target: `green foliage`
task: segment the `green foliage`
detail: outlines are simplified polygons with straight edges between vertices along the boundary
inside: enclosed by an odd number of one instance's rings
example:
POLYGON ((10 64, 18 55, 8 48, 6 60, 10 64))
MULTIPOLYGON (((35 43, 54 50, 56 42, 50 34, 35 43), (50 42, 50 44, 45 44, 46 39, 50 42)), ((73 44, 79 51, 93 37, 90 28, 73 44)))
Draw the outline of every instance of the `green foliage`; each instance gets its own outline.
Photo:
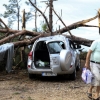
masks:
MULTIPOLYGON (((0 14, 0 16, 5 17, 3 18, 8 18, 8 27, 10 27, 11 28, 16 20, 18 24, 20 21, 21 23, 22 19, 20 13, 19 14, 21 7, 21 1, 24 1, 22 0, 9 0, 9 4, 7 5, 8 4, 3 4, 4 8, 5 6, 6 12, 5 10, 3 14, 0 14)), ((29 12, 25 13, 25 17, 26 21, 31 20, 33 16, 30 10, 29 12)), ((29 4, 29 6, 30 6, 30 5, 29 4)), ((19 29, 19 28, 18 27, 18 29, 19 29)))
POLYGON ((5 34, 0 32, 0 37, 4 35, 5 34))
POLYGON ((12 28, 12 27, 14 23, 13 21, 9 20, 8 21, 8 27, 11 28, 12 28))
POLYGON ((21 61, 20 57, 21 59, 20 50, 19 50, 16 52, 14 65, 16 65, 21 61))
POLYGON ((28 97, 28 100, 35 100, 30 97, 28 97))
POLYGON ((14 59, 16 60, 13 63, 14 66, 16 66, 19 63, 19 64, 16 69, 26 69, 27 67, 26 67, 27 65, 24 63, 27 62, 27 59, 28 59, 28 54, 30 52, 31 48, 29 48, 27 47, 25 48, 25 54, 24 55, 25 55, 24 61, 20 62, 21 61, 21 53, 20 53, 20 49, 19 50, 17 50, 16 54, 14 59), (26 60, 26 61, 25 61, 26 60), (20 63, 19 62, 20 62, 20 63))
POLYGON ((35 28, 33 28, 32 31, 37 32, 37 29, 35 28))
POLYGON ((0 61, 0 71, 4 71, 6 66, 6 61, 4 60, 5 61, 0 61))
POLYGON ((30 21, 31 20, 33 16, 31 12, 32 11, 25 13, 25 17, 26 21, 30 21))
POLYGON ((7 52, 6 52, 4 57, 2 62, 1 60, 0 63, 0 71, 5 71, 6 67, 5 69, 6 66, 7 60, 6 54, 7 56, 7 52))
POLYGON ((42 25, 42 29, 44 33, 47 29, 48 28, 46 23, 45 23, 43 24, 42 25))
POLYGON ((20 15, 18 15, 20 7, 19 2, 22 0, 9 0, 9 4, 7 5, 8 4, 3 4, 4 8, 5 6, 6 11, 5 11, 3 15, 2 13, 2 17, 7 18, 8 18, 8 27, 11 27, 15 21, 18 21, 18 22, 22 20, 21 19, 20 15), (18 20, 18 19, 19 19, 20 20, 18 20))

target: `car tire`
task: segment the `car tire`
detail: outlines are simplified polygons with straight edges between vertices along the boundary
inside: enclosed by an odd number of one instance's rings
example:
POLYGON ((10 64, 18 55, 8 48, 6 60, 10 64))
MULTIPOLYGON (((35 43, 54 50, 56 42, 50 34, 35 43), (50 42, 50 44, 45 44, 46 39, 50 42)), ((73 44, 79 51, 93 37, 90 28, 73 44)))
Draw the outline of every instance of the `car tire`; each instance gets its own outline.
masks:
POLYGON ((29 75, 29 79, 33 79, 36 75, 34 74, 30 74, 29 72, 28 77, 29 75))
POLYGON ((70 78, 71 80, 75 80, 76 78, 76 68, 72 74, 70 74, 70 78))

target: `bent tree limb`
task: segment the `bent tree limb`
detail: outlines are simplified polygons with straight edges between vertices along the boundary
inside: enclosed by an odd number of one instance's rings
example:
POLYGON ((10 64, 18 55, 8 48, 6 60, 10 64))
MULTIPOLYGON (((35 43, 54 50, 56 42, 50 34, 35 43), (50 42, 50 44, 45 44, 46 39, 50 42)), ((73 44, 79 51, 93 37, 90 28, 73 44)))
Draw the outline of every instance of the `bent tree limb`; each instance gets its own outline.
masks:
POLYGON ((46 17, 41 10, 40 10, 33 4, 31 0, 28 1, 33 5, 31 6, 33 6, 41 13, 45 20, 47 25, 48 25, 49 31, 52 32, 52 31, 48 22, 47 18, 46 17))
MULTIPOLYGON (((6 33, 9 32, 9 36, 8 34, 8 36, 3 38, 0 40, 0 44, 2 44, 9 40, 14 38, 15 37, 21 35, 25 35, 23 34, 30 36, 37 36, 37 38, 39 34, 40 36, 38 37, 46 36, 50 36, 50 33, 46 34, 44 34, 40 32, 33 32, 25 30, 24 31, 22 30, 15 30, 9 29, 9 30, 8 32, 8 29, 0 29, 1 34, 2 33, 6 33), (43 35, 40 35, 41 34, 43 35)), ((65 27, 61 29, 60 30, 61 33, 68 32, 66 31, 70 30, 80 27, 84 27, 82 26, 87 27, 97 27, 98 29, 98 26, 93 26, 85 25, 84 23, 88 22, 98 17, 98 15, 95 16, 95 17, 85 20, 79 21, 68 26, 67 25, 68 28, 65 27)), ((23 39, 22 41, 16 41, 15 45, 16 43, 16 47, 18 43, 18 45, 21 43, 20 47, 21 46, 26 44, 24 43, 28 44, 32 42, 30 42, 26 43, 23 39)), ((80 37, 80 38, 83 42, 84 39, 84 43, 82 42, 80 42, 84 45, 87 45, 88 44, 86 40, 85 39, 80 37)), ((56 31, 58 32, 53 32, 54 36, 55 35, 60 32, 59 31, 59 30, 56 31)), ((77 41, 78 39, 79 41, 79 37, 75 37, 77 41)), ((34 38, 33 41, 35 40, 34 38)), ((91 43, 90 41, 89 43, 91 43)))
POLYGON ((34 43, 35 40, 41 37, 45 37, 50 36, 50 32, 49 34, 43 34, 45 33, 41 34, 40 34, 31 38, 31 39, 24 40, 15 42, 12 43, 14 43, 14 47, 20 46, 18 47, 20 47, 29 45, 34 43))
MULTIPOLYGON (((94 40, 84 39, 86 38, 77 37, 73 35, 73 41, 79 44, 86 46, 90 46, 91 44, 94 40)), ((71 39, 71 36, 64 34, 63 33, 64 37, 65 35, 66 37, 71 39)))
POLYGON ((99 35, 100 33, 100 8, 98 11, 98 21, 99 31, 99 35))
MULTIPOLYGON (((85 23, 89 22, 97 18, 99 16, 97 15, 93 17, 88 19, 76 22, 66 27, 69 27, 67 28, 65 27, 61 29, 60 30, 61 33, 64 33, 68 31, 68 30, 72 30, 77 28, 80 27, 89 27, 89 25, 85 25, 85 23)), ((58 34, 59 30, 56 31, 53 33, 56 33, 57 32, 58 34)), ((92 26, 93 27, 99 27, 97 26, 92 26)), ((91 26, 90 26, 90 27, 91 27, 91 26)))
POLYGON ((19 47, 28 45, 34 43, 35 40, 44 35, 41 34, 40 35, 33 37, 35 38, 29 39, 26 41, 26 40, 15 42, 13 42, 14 46, 15 47, 19 46, 19 47))
POLYGON ((22 30, 22 31, 17 32, 19 33, 12 34, 0 40, 0 44, 2 44, 7 41, 11 39, 20 35, 25 35, 23 34, 32 36, 36 35, 35 36, 40 34, 34 34, 34 32, 31 32, 26 30, 22 30))
POLYGON ((0 17, 0 22, 3 23, 3 24, 8 31, 9 29, 6 24, 5 24, 1 18, 0 17))
MULTIPOLYGON (((53 12, 56 14, 59 19, 63 24, 68 31, 72 38, 73 38, 73 36, 70 31, 66 25, 58 15, 52 7, 53 12)), ((59 31, 60 31, 60 30, 59 29, 59 31)))

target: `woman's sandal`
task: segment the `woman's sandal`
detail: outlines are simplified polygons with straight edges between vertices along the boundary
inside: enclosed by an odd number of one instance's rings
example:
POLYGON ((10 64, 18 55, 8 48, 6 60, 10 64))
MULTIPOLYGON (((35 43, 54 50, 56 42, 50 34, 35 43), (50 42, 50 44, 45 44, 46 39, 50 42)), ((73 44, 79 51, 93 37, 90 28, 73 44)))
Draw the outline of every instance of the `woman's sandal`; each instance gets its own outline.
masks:
POLYGON ((100 100, 100 97, 99 97, 96 99, 92 98, 92 100, 100 100))
MULTIPOLYGON (((88 93, 87 91, 87 94, 88 98, 92 99, 92 93, 88 93)), ((97 100, 99 100, 98 98, 97 100)), ((95 100, 95 99, 94 98, 94 100, 95 100)))

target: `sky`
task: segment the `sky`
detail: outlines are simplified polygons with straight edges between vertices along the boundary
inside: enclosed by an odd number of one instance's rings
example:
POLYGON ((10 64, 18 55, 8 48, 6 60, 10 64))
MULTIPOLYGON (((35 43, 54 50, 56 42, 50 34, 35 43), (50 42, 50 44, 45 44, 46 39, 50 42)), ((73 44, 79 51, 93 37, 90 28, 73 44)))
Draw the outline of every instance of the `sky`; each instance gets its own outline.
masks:
MULTIPOLYGON (((56 0, 58 1, 54 1, 53 4, 54 8, 58 15, 60 15, 62 19, 67 26, 76 22, 88 19, 88 18, 92 18, 92 17, 96 16, 97 13, 100 8, 100 0, 56 0), (61 14, 61 10, 62 12, 62 17, 61 14)), ((89 39, 94 40, 100 38, 99 34, 99 30, 100 29, 91 27, 89 28, 83 27, 79 27, 79 28, 72 30, 71 31, 71 32, 73 35, 89 39)), ((59 25, 61 29, 62 28, 65 26, 58 20, 58 19, 53 12, 53 30, 59 29, 59 25)), ((41 1, 48 1, 46 0, 36 0, 37 4, 37 5, 42 12, 44 12, 45 8, 46 8, 46 4, 43 2, 41 1)), ((34 21, 35 23, 34 19, 32 20, 28 22, 27 21, 26 28, 27 30, 31 30, 35 27, 34 25, 34 21)), ((3 6, 2 6, 5 2, 7 5, 9 0, 4 0, 0 1, 0 9, 3 9, 1 10, 0 11, 0 13, 3 13, 5 10, 3 6)), ((40 27, 42 22, 44 21, 43 17, 41 15, 39 18, 38 16, 37 22, 37 26, 40 27)), ((29 11, 29 7, 25 5, 23 4, 25 3, 21 3, 21 11, 22 11, 24 8, 27 13, 29 11)), ((86 24, 90 25, 97 25, 98 27, 98 19, 92 21, 86 24)), ((45 14, 48 19, 49 13, 49 9, 47 9, 45 14)), ((13 29, 16 29, 16 22, 13 26, 13 29)), ((5 18, 4 22, 7 23, 7 21, 5 18)), ((21 23, 20 25, 20 30, 21 28, 21 23)), ((65 34, 69 34, 68 32, 65 34)), ((24 1, 26 0, 21 0, 24 1)), ((22 12, 20 12, 21 13, 22 15, 22 12)))

